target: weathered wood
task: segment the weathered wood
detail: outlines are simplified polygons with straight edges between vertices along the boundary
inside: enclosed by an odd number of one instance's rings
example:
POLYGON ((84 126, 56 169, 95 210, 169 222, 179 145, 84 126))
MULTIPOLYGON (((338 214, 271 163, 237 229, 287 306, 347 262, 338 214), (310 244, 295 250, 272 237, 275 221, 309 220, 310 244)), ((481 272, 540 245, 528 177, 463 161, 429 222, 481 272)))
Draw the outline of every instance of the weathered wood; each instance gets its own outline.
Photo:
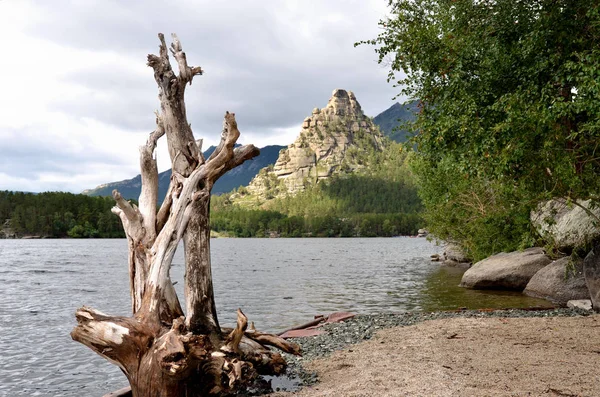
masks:
POLYGON ((184 236, 184 243, 186 267, 185 281, 186 309, 187 316, 186 323, 192 332, 213 335, 218 335, 220 328, 215 305, 210 257, 210 228, 209 224, 210 204, 210 197, 204 197, 195 201, 192 208, 193 213, 184 236))
POLYGON ((156 130, 151 133, 146 144, 140 147, 140 161, 142 188, 139 198, 139 210, 142 217, 147 240, 152 243, 155 239, 157 234, 156 227, 156 210, 158 202, 158 172, 156 159, 154 157, 154 151, 156 147, 158 139, 162 137, 165 133, 164 125, 160 114, 156 113, 156 122, 157 126, 156 130))
POLYGON ((103 397, 131 397, 133 396, 132 391, 130 386, 123 388, 110 393, 105 394, 103 397))
POLYGON ((179 75, 175 74, 171 68, 164 36, 160 34, 160 55, 148 55, 148 65, 153 68, 161 105, 156 117, 157 126, 140 149, 140 162, 142 185, 138 208, 127 201, 115 190, 113 194, 116 204, 112 211, 120 217, 128 240, 130 287, 133 317, 110 316, 85 306, 76 312, 77 325, 71 333, 71 337, 121 368, 129 381, 132 395, 136 397, 186 397, 234 393, 248 385, 259 374, 281 374, 285 368, 285 362, 280 354, 271 351, 265 346, 272 346, 299 355, 299 347, 276 336, 258 332, 254 328, 247 330, 248 319, 239 309, 237 329, 224 334, 220 327, 214 301, 210 256, 210 192, 217 179, 229 170, 258 155, 258 149, 252 145, 234 148, 240 133, 233 113, 226 112, 219 145, 207 161, 201 154, 201 140, 195 140, 186 117, 184 94, 187 83, 191 83, 194 76, 202 74, 201 67, 189 67, 179 39, 174 34, 171 51, 178 63, 179 75), (158 139, 166 135, 172 166, 172 175, 168 193, 157 214, 158 174, 154 153, 158 139), (178 243, 184 239, 186 269, 184 290, 187 316, 185 316, 170 277, 170 268, 178 243))
POLYGON ((248 322, 247 318, 241 310, 242 309, 237 309, 237 321, 236 328, 229 334, 227 348, 228 350, 238 354, 240 353, 239 346, 243 336, 247 328, 248 322))
POLYGON ((255 341, 265 346, 272 346, 277 348, 287 353, 297 355, 301 355, 301 351, 298 345, 294 343, 285 340, 276 335, 261 333, 256 331, 251 333, 246 333, 246 335, 255 341))
MULTIPOLYGON (((159 55, 148 55, 148 65, 154 69, 154 76, 159 88, 159 97, 161 104, 161 114, 166 127, 168 148, 172 163, 172 169, 185 177, 189 176, 199 161, 199 155, 192 131, 187 121, 184 99, 185 84, 193 79, 193 74, 187 71, 187 60, 184 68, 177 77, 171 67, 163 34, 158 34, 161 43, 159 55)), ((185 54, 180 54, 178 59, 185 60, 185 54)), ((195 68, 198 74, 202 73, 201 69, 195 68)), ((176 48, 180 49, 181 45, 179 42, 176 48)))
POLYGON ((301 325, 289 328, 277 334, 279 336, 283 335, 288 332, 291 331, 304 329, 306 328, 315 326, 327 320, 327 316, 320 315, 315 318, 315 319, 301 325))
MULTIPOLYGON (((210 228, 209 224, 210 208, 210 197, 208 196, 203 199, 196 200, 192 207, 192 215, 184 236, 184 242, 186 269, 185 283, 186 309, 187 314, 186 325, 194 332, 216 335, 220 330, 216 310, 212 281, 210 246, 210 228)), ((204 165, 201 166, 207 170, 203 188, 210 192, 217 179, 229 170, 254 157, 260 153, 258 149, 252 145, 246 145, 234 150, 234 146, 240 135, 234 113, 225 112, 223 127, 220 143, 204 165)))
POLYGON ((135 313, 140 307, 146 280, 148 267, 148 259, 142 241, 145 235, 141 217, 139 213, 128 201, 124 200, 117 190, 113 190, 112 194, 117 206, 112 208, 112 212, 119 216, 121 220, 128 240, 129 252, 128 261, 129 265, 130 285, 130 290, 132 306, 132 313, 135 313))
POLYGON ((175 191, 178 187, 178 184, 172 175, 166 195, 156 217, 156 230, 157 234, 161 232, 168 219, 173 201, 173 196, 175 191))

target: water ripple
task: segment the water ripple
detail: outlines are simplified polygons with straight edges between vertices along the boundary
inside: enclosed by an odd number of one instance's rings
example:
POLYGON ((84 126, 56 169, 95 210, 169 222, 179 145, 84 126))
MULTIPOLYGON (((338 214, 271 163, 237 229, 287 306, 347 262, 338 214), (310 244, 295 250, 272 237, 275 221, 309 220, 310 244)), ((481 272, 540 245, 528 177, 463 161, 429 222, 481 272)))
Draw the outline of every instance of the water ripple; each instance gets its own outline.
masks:
MULTIPOLYGON (((0 396, 97 396, 126 385, 125 377, 118 368, 97 356, 87 348, 70 340, 69 333, 75 325, 74 310, 85 304, 114 315, 129 315, 129 303, 126 240, 0 240, 0 352, 0 396)), ((417 310, 422 307, 427 278, 440 268, 428 260, 429 255, 440 250, 423 239, 394 238, 387 239, 212 239, 212 255, 215 296, 220 322, 225 326, 234 326, 236 309, 240 306, 259 329, 267 331, 276 331, 308 321, 315 315, 338 311, 371 312, 417 310)), ((181 246, 175 257, 172 272, 178 293, 182 296, 184 264, 181 246)))

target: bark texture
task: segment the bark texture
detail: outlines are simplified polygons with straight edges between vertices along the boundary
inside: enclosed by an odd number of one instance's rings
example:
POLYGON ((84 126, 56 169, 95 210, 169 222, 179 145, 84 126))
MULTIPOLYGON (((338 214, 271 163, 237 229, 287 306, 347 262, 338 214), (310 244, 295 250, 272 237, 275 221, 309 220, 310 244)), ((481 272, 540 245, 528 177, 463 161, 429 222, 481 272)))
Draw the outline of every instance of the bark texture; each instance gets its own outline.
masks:
POLYGON ((280 354, 270 350, 268 345, 293 354, 300 354, 299 347, 274 335, 260 333, 253 328, 248 329, 248 320, 240 309, 235 329, 220 329, 214 300, 210 256, 210 192, 217 179, 229 170, 258 155, 258 149, 251 144, 233 149, 240 133, 233 113, 225 113, 220 143, 209 159, 204 159, 201 152, 201 140, 195 140, 186 116, 184 94, 187 84, 203 72, 201 68, 189 66, 178 37, 173 35, 170 51, 178 64, 178 75, 171 68, 167 46, 163 35, 159 34, 160 44, 159 55, 148 55, 148 65, 153 68, 161 109, 156 115, 156 127, 140 150, 142 186, 138 207, 128 202, 115 190, 113 194, 116 204, 112 211, 120 217, 128 239, 130 287, 133 317, 111 316, 87 307, 79 308, 76 313, 77 325, 71 333, 71 337, 121 368, 129 381, 133 396, 179 397, 234 394, 254 380, 258 374, 281 374, 285 369, 285 362, 280 354), (154 152, 158 139, 166 135, 172 166, 172 175, 167 196, 157 212, 158 174, 154 152), (185 315, 169 275, 175 249, 183 238, 185 253, 185 315))

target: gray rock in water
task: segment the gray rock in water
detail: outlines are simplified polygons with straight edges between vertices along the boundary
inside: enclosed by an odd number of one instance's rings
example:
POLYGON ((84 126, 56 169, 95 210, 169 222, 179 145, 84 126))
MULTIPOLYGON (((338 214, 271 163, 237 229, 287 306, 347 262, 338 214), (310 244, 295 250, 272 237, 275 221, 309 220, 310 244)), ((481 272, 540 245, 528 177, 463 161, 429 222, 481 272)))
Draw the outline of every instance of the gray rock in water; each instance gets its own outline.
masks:
POLYGON ((584 279, 582 262, 575 263, 571 269, 569 269, 570 257, 565 257, 553 262, 540 270, 531 278, 524 291, 525 295, 546 299, 562 306, 566 305, 568 301, 585 299, 589 299, 589 292, 584 279))
POLYGON ((464 273, 460 286, 463 287, 477 289, 501 289, 522 291, 526 286, 532 277, 540 270, 551 262, 542 249, 534 246, 521 252, 501 253, 495 255, 476 263, 464 273))
POLYGON ((450 267, 456 267, 468 269, 472 263, 471 259, 467 257, 459 246, 452 243, 448 243, 445 248, 442 259, 444 265, 450 267))
POLYGON ((442 262, 443 266, 450 267, 466 269, 470 268, 471 264, 470 262, 458 262, 448 259, 447 259, 442 262))
POLYGON ((449 243, 445 248, 444 253, 445 259, 460 263, 465 262, 471 262, 471 259, 467 257, 459 246, 455 244, 449 243))
POLYGON ((583 299, 579 300, 571 300, 567 302, 567 307, 573 309, 579 309, 589 311, 593 310, 592 309, 592 305, 591 300, 587 299, 583 299))
POLYGON ((588 254, 584 260, 584 274, 586 283, 589 291, 593 309, 597 312, 600 312, 600 240, 596 241, 592 250, 588 254))

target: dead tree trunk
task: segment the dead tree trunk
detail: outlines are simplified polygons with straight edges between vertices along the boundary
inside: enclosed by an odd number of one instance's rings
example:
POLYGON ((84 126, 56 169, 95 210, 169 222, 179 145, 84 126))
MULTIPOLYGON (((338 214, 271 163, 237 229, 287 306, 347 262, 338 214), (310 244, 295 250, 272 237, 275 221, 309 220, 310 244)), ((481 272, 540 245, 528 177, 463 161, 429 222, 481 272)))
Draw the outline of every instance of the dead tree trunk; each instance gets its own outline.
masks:
POLYGON ((211 189, 216 180, 226 172, 259 154, 258 149, 251 145, 233 148, 240 134, 233 113, 226 112, 219 145, 209 159, 203 159, 200 140, 195 140, 187 120, 184 96, 185 87, 197 75, 203 74, 201 67, 189 67, 178 38, 174 34, 171 51, 178 64, 179 73, 175 74, 171 67, 164 36, 160 34, 160 55, 148 55, 148 65, 152 67, 159 90, 161 109, 156 115, 156 129, 150 135, 146 144, 140 148, 140 164, 143 184, 138 207, 130 204, 115 190, 113 196, 116 202, 113 212, 121 218, 129 245, 129 271, 133 317, 110 316, 88 307, 79 308, 76 313, 78 324, 71 333, 73 339, 87 346, 106 359, 119 366, 128 378, 134 397, 166 397, 218 395, 234 394, 260 374, 281 374, 286 367, 282 356, 266 347, 270 345, 289 353, 299 354, 299 347, 276 336, 249 329, 247 317, 239 310, 235 329, 220 329, 215 306, 211 272, 209 214, 211 189), (172 175, 167 196, 157 213, 158 174, 154 152, 157 140, 166 134, 172 165, 172 175), (174 253, 181 238, 185 248, 185 316, 172 283, 169 272, 174 253))

